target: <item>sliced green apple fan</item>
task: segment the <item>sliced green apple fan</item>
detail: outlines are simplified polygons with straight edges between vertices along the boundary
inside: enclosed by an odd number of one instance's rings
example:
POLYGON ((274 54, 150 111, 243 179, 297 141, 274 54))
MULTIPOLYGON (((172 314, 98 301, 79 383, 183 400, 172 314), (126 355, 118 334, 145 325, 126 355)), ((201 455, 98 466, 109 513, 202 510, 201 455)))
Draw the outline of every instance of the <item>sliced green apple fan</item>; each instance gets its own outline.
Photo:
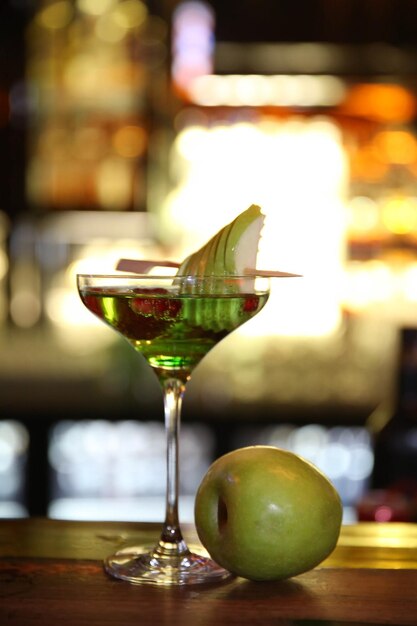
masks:
POLYGON ((260 207, 253 204, 239 215, 229 224, 224 227, 216 234, 201 248, 189 256, 181 263, 171 261, 122 259, 118 262, 116 270, 138 273, 145 273, 155 267, 168 268, 178 268, 177 276, 183 276, 188 275, 200 277, 213 276, 242 276, 246 275, 253 276, 288 277, 299 276, 295 274, 273 270, 262 270, 256 269, 256 261, 260 236, 265 217, 262 213, 260 207))
POLYGON ((239 215, 230 223, 224 227, 201 248, 186 258, 179 267, 178 275, 206 276, 219 276, 234 275, 243 276, 252 268, 256 268, 256 260, 261 232, 264 222, 264 217, 259 206, 251 205, 248 209, 239 215))
MULTIPOLYGON (((243 276, 249 268, 255 268, 259 242, 264 219, 259 206, 252 205, 217 233, 203 246, 184 260, 178 270, 177 275, 181 281, 181 291, 192 294, 203 294, 209 292, 231 294, 240 290, 238 280, 227 282, 226 276, 243 276), (187 281, 188 276, 204 278, 204 281, 187 281)), ((220 307, 218 299, 191 298, 186 303, 187 319, 191 324, 215 331, 223 329, 232 329, 241 318, 240 301, 232 298, 226 304, 224 301, 220 307)), ((252 289, 253 279, 248 278, 244 280, 247 289, 252 289)))
MULTIPOLYGON (((223 277, 232 276, 248 276, 247 280, 242 281, 245 287, 241 288, 246 291, 251 289, 256 276, 296 276, 290 273, 256 269, 256 262, 260 237, 265 218, 259 206, 253 204, 217 233, 201 248, 187 257, 181 264, 159 261, 134 261, 123 259, 118 262, 117 270, 138 272, 146 271, 156 266, 179 267, 174 279, 179 285, 181 293, 200 295, 213 293, 230 295, 239 291, 239 281, 227 281, 223 277), (205 278, 200 283, 197 278, 205 278), (191 276, 194 280, 186 280, 191 276)), ((191 298, 187 302, 187 318, 189 323, 216 330, 235 328, 235 317, 239 319, 238 301, 231 298, 228 308, 222 305, 220 314, 217 299, 191 298)))

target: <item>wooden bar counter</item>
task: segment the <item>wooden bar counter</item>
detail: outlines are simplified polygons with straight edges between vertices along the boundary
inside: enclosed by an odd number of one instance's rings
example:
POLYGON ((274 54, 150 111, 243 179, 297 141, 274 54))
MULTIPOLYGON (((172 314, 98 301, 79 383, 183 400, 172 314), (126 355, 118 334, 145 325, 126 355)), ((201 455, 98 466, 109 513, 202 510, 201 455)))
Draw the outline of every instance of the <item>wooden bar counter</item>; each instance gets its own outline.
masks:
MULTIPOLYGON (((279 582, 256 583, 237 578, 216 585, 168 588, 135 585, 110 579, 103 571, 102 558, 124 543, 138 539, 152 543, 158 536, 160 526, 149 524, 82 522, 68 522, 34 518, 0 521, 0 626, 29 626, 94 626, 167 625, 190 626, 264 626, 328 624, 378 624, 417 625, 417 525, 364 523, 343 527, 338 546, 331 556, 317 568, 290 580, 279 582)), ((191 542, 195 540, 193 529, 185 527, 185 536, 191 542)))

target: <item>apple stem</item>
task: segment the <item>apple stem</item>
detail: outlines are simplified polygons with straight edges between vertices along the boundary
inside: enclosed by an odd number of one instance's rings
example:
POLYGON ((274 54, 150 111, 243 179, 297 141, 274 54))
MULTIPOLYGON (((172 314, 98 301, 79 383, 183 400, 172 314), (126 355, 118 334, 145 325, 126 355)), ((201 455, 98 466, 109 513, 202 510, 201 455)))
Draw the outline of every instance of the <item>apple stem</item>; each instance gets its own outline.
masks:
POLYGON ((183 395, 185 390, 185 384, 182 380, 175 378, 166 378, 161 381, 164 395, 165 425, 167 440, 167 475, 166 508, 165 520, 160 538, 156 551, 160 556, 171 557, 180 556, 190 552, 182 536, 179 522, 178 507, 179 485, 179 459, 178 448, 181 411, 183 395))

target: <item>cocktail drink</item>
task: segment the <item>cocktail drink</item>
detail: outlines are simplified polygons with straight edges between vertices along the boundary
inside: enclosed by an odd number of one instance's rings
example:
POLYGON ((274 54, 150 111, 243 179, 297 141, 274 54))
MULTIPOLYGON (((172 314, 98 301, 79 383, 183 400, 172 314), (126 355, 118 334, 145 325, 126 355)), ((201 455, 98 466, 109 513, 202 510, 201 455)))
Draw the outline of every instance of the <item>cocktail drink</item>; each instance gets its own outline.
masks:
POLYGON ((254 279, 230 277, 221 279, 221 291, 208 294, 183 291, 182 285, 201 287, 213 279, 198 279, 187 277, 175 278, 131 277, 79 276, 80 296, 87 308, 126 338, 137 351, 142 353, 161 379, 170 378, 174 375, 184 381, 188 380, 190 373, 210 349, 233 330, 254 316, 265 304, 268 294, 265 290, 253 293, 239 290, 248 287, 254 279))
POLYGON ((255 316, 267 302, 269 291, 269 278, 254 276, 207 276, 183 275, 169 276, 135 275, 85 275, 77 276, 79 293, 84 304, 93 313, 127 339, 134 349, 143 355, 158 377, 164 395, 165 423, 167 438, 167 475, 166 514, 160 538, 155 546, 128 546, 105 560, 106 571, 113 576, 135 583, 148 583, 162 585, 196 584, 226 578, 229 574, 210 559, 201 549, 188 547, 182 536, 178 514, 178 445, 181 405, 186 384, 198 363, 216 344, 241 325, 255 316))

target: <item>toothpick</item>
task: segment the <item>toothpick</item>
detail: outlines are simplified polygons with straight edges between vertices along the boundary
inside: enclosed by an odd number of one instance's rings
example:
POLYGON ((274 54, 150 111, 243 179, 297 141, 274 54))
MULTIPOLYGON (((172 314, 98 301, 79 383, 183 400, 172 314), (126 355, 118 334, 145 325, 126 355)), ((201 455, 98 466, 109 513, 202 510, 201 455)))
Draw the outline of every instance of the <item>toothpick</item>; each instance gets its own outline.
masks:
MULTIPOLYGON (((116 266, 116 270, 137 273, 145 273, 154 267, 180 268, 180 263, 166 260, 144 260, 120 259, 116 266)), ((275 270, 263 270, 252 268, 245 268, 244 273, 245 275, 266 277, 301 277, 301 275, 292 273, 275 270)))

